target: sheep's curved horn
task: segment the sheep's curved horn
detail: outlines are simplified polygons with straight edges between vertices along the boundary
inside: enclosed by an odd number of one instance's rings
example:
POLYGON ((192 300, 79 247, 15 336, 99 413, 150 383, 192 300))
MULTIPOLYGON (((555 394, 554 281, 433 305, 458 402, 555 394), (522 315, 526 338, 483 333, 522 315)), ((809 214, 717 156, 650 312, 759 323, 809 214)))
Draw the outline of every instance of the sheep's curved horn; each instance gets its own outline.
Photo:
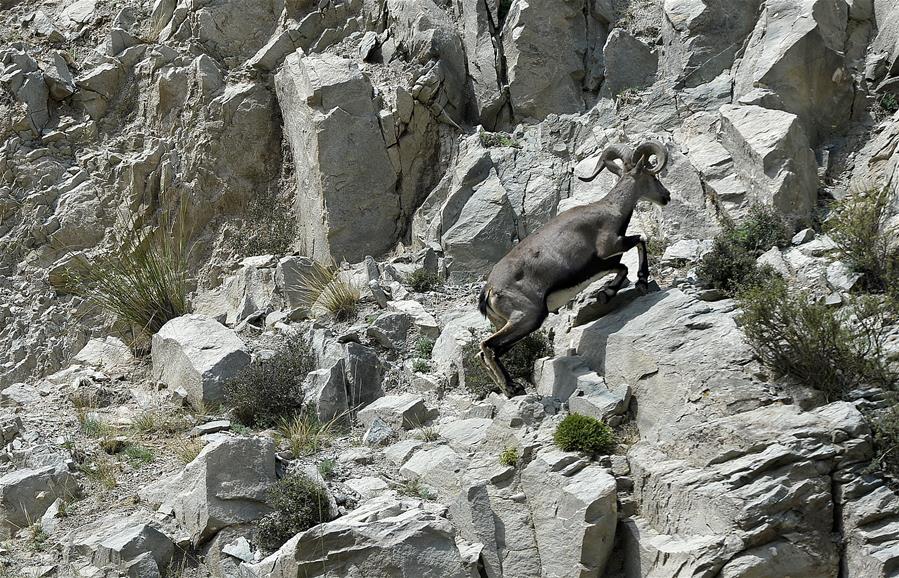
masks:
POLYGON ((645 163, 646 168, 645 170, 651 174, 657 174, 663 170, 667 163, 668 157, 667 150, 663 144, 654 140, 650 140, 642 143, 635 148, 632 158, 634 166, 641 162, 645 163), (649 157, 655 154, 657 161, 654 167, 649 167, 649 157))

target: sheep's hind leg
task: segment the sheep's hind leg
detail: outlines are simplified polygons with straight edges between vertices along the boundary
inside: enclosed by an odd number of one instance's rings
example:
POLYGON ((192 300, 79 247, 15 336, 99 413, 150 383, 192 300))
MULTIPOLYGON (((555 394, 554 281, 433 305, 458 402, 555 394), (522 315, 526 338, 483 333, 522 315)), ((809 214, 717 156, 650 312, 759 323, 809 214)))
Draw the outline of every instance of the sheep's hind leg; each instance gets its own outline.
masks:
POLYGON ((547 314, 546 310, 541 312, 534 312, 529 315, 525 314, 518 314, 514 316, 500 329, 481 343, 482 359, 494 379, 505 395, 509 396, 516 389, 514 381, 501 361, 499 357, 507 352, 516 343, 540 327, 547 314))

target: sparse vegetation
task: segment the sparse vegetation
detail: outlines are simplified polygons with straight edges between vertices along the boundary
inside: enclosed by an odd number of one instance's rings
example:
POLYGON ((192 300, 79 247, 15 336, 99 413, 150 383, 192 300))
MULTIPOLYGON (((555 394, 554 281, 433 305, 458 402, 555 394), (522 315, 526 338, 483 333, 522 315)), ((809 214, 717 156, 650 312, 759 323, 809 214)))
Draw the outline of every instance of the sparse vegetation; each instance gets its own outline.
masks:
POLYGON ((124 456, 131 466, 137 468, 155 461, 155 456, 152 450, 146 447, 136 444, 129 444, 124 450, 124 456))
POLYGON ((101 438, 114 434, 114 428, 108 423, 82 410, 78 410, 78 417, 82 432, 88 437, 97 438, 101 438))
POLYGON ((293 335, 281 344, 270 358, 261 360, 246 367, 224 385, 225 397, 236 420, 248 426, 267 426, 272 425, 299 412, 302 406, 303 398, 302 383, 306 376, 314 367, 314 359, 307 340, 298 335, 293 335))
POLYGON ((200 453, 204 446, 203 442, 197 439, 180 440, 174 447, 174 451, 179 460, 185 464, 189 463, 195 459, 200 453))
POLYGON ((326 479, 329 479, 333 477, 336 464, 336 460, 328 458, 321 461, 318 465, 318 470, 322 477, 326 479))
POLYGON ((358 288, 342 277, 339 267, 335 264, 325 265, 315 262, 310 269, 304 271, 296 285, 287 289, 297 295, 303 306, 313 312, 324 311, 331 313, 337 321, 345 321, 355 318, 361 294, 358 288))
POLYGON ((415 347, 415 351, 419 358, 430 359, 432 355, 435 342, 433 339, 426 337, 420 337, 416 342, 415 347))
POLYGON ((397 487, 397 491, 401 494, 425 500, 431 500, 435 498, 431 490, 422 483, 420 479, 416 478, 404 482, 397 487))
POLYGON ((506 466, 515 466, 519 460, 519 456, 517 448, 513 447, 506 448, 500 455, 499 460, 500 464, 506 466))
POLYGON ((522 148, 522 145, 515 139, 512 136, 502 132, 488 132, 481 129, 479 135, 481 145, 486 148, 495 147, 503 147, 522 148))
POLYGON ((433 442, 439 440, 441 436, 437 427, 429 426, 421 426, 416 433, 416 437, 421 440, 427 442, 433 442))
POLYGON ((899 250, 891 243, 897 231, 890 231, 887 226, 893 195, 888 186, 857 191, 834 203, 832 216, 826 223, 827 232, 838 246, 842 257, 853 270, 863 275, 861 282, 866 290, 874 292, 886 292, 899 299, 899 250))
POLYGON ((168 321, 190 311, 188 300, 187 235, 183 225, 186 217, 182 214, 177 227, 171 226, 167 213, 163 212, 158 225, 152 226, 140 218, 132 220, 124 232, 115 235, 111 249, 95 258, 74 259, 66 275, 66 283, 70 291, 88 299, 102 310, 114 313, 119 320, 131 326, 136 338, 143 344, 168 321))
POLYGON ((413 371, 419 373, 427 373, 430 371, 431 367, 429 362, 423 359, 414 359, 412 366, 413 371))
POLYGON ((244 257, 258 255, 282 255, 288 253, 293 242, 296 238, 296 222, 291 198, 273 187, 272 189, 250 197, 238 226, 233 228, 227 238, 227 246, 236 253, 244 257))
POLYGON ((192 427, 192 422, 189 416, 182 411, 172 409, 160 410, 145 410, 136 416, 132 422, 131 427, 132 431, 141 435, 148 435, 156 433, 173 434, 182 432, 192 427))
POLYGON ((595 455, 609 454, 614 448, 616 442, 613 430, 601 421, 593 417, 574 413, 566 416, 558 426, 554 434, 554 441, 557 446, 564 451, 577 451, 595 455))
POLYGON ((257 521, 257 537, 260 547, 267 551, 274 551, 296 534, 331 519, 329 500, 325 489, 313 480, 302 474, 297 473, 285 477, 274 486, 269 495, 269 502, 274 511, 257 521))
POLYGON ((29 548, 34 551, 43 551, 47 549, 49 536, 44 530, 40 523, 38 522, 32 524, 28 527, 29 537, 29 548))
POLYGON ((339 430, 341 415, 327 422, 322 423, 313 412, 304 412, 293 417, 283 419, 278 427, 278 433, 288 444, 295 456, 312 455, 317 453, 329 445, 339 430))
POLYGON ((698 269, 698 275, 709 285, 730 295, 734 295, 743 287, 765 283, 778 275, 770 267, 760 267, 755 263, 758 257, 773 246, 784 247, 789 241, 789 228, 776 209, 755 203, 750 209, 747 217, 739 226, 729 221, 724 223, 724 228, 716 237, 711 251, 705 255, 698 269))
POLYGON ((887 115, 891 115, 899 109, 899 100, 894 93, 887 92, 878 100, 878 104, 881 110, 887 115))
POLYGON ((437 287, 440 283, 437 275, 428 271, 423 268, 418 268, 406 278, 406 284, 412 289, 417 292, 422 293, 432 290, 437 287))
POLYGON ((107 489, 114 489, 118 484, 117 476, 119 472, 119 466, 110 459, 102 456, 98 456, 90 463, 85 463, 80 466, 80 471, 89 479, 101 485, 107 489))
POLYGON ((853 388, 862 385, 892 386, 896 378, 883 359, 883 345, 888 309, 883 300, 872 296, 858 297, 847 307, 837 310, 812 300, 808 293, 789 288, 785 281, 777 279, 767 284, 748 288, 739 294, 738 299, 743 311, 740 321, 751 347, 762 362, 783 376, 791 376, 801 384, 821 390, 829 400, 836 400, 853 388))

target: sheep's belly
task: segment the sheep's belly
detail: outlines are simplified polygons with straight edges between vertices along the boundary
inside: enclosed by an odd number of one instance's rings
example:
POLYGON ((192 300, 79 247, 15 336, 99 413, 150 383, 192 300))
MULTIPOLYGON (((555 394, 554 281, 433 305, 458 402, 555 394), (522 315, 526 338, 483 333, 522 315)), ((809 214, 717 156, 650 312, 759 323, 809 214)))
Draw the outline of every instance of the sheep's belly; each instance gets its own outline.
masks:
POLYGON ((548 294, 547 299, 547 307, 550 312, 555 313, 590 285, 600 279, 610 274, 610 271, 604 271, 576 285, 569 288, 565 288, 548 294))

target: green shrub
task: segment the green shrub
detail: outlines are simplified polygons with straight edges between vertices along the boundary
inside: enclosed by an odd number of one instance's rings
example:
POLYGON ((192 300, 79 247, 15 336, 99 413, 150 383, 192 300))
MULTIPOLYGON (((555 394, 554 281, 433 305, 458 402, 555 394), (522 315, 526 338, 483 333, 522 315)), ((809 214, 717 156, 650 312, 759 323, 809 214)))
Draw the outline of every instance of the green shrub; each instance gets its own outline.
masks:
POLYGON ((428 373, 431 368, 430 364, 427 360, 421 359, 414 359, 412 366, 413 371, 419 373, 428 373))
POLYGON ((500 454, 499 459, 500 464, 506 466, 514 466, 518 463, 519 456, 517 448, 511 447, 507 448, 500 454))
POLYGON ((297 473, 288 476, 278 481, 269 493, 269 504, 275 511, 261 518, 257 523, 257 537, 260 547, 267 551, 274 551, 295 535, 299 533, 331 519, 328 492, 317 482, 302 474, 297 473))
POLYGON ((883 341, 885 337, 885 322, 889 311, 883 300, 871 296, 855 299, 849 306, 839 310, 811 300, 807 292, 790 289, 784 280, 774 280, 769 283, 748 288, 737 296, 743 311, 740 321, 752 349, 762 362, 781 375, 794 377, 801 384, 821 390, 829 400, 837 399, 854 387, 867 384, 889 386, 895 378, 883 358, 883 341))
MULTIPOLYGON (((513 379, 531 380, 534 365, 537 359, 548 356, 552 353, 551 345, 548 338, 544 332, 538 331, 529 335, 517 343, 500 359, 513 379)), ((499 391, 479 357, 480 349, 479 339, 466 344, 462 352, 466 388, 476 396, 481 399, 493 391, 499 391)))
POLYGON ((421 358, 426 359, 430 359, 432 355, 435 342, 433 339, 426 337, 422 337, 417 340, 415 347, 417 355, 421 358))
POLYGON ((336 460, 328 458, 321 461, 318 465, 318 470, 322 477, 326 479, 329 479, 333 477, 336 464, 336 460))
POLYGON ((358 288, 342 277, 339 267, 334 263, 326 265, 314 261, 311 268, 301 272, 297 284, 286 288, 287 291, 296 295, 302 306, 313 312, 320 311, 328 311, 339 321, 355 319, 361 294, 358 288))
POLYGON ((404 482, 397 487, 397 491, 401 494, 425 500, 432 500, 436 498, 429 488, 424 485, 417 477, 415 479, 404 482))
POLYGON ((153 451, 143 446, 132 444, 127 446, 123 452, 127 460, 133 467, 137 468, 141 466, 155 461, 155 457, 153 451))
POLYGON ((241 423, 248 426, 267 426, 275 424, 279 419, 296 414, 301 409, 304 397, 301 385, 307 374, 315 368, 314 358, 308 343, 301 336, 291 336, 277 349, 272 357, 249 365, 224 384, 225 397, 232 410, 234 417, 241 423))
POLYGON ((773 269, 766 267, 760 267, 755 263, 758 257, 773 246, 784 247, 789 241, 789 227, 775 208, 757 204, 752 206, 746 219, 738 226, 726 220, 723 230, 716 236, 711 251, 705 255, 697 270, 698 276, 709 285, 730 295, 734 295, 743 287, 766 283, 777 275, 773 269))
POLYGON ((899 110, 899 101, 894 93, 887 93, 882 96, 878 102, 879 106, 884 112, 888 114, 892 114, 899 110))
POLYGON ((485 148, 496 147, 503 147, 522 148, 520 143, 510 135, 500 132, 487 132, 482 129, 479 133, 480 142, 485 148))
POLYGON ((611 428, 596 418, 575 413, 567 415, 558 426, 554 434, 554 441, 558 447, 564 451, 577 451, 596 455, 607 454, 614 450, 615 444, 615 435, 611 428))
POLYGON ((843 258, 850 267, 863 275, 861 282, 868 291, 878 292, 899 293, 899 252, 891 246, 891 239, 894 233, 887 229, 887 220, 890 216, 890 208, 892 201, 892 193, 886 186, 853 193, 833 205, 832 217, 826 223, 827 232, 837 245, 843 258))
POLYGON ((415 291, 421 293, 433 290, 435 287, 439 286, 439 279, 437 275, 422 268, 417 269, 406 278, 406 284, 415 291))
POLYGON ((96 257, 74 259, 65 274, 65 283, 68 290, 85 298, 102 310, 113 313, 118 319, 131 327, 141 346, 167 322, 190 311, 187 299, 188 287, 188 271, 186 241, 187 235, 183 228, 184 213, 179 220, 179 228, 172 227, 166 213, 162 213, 158 225, 148 225, 143 218, 134 218, 124 231, 114 234, 113 248, 96 257))

